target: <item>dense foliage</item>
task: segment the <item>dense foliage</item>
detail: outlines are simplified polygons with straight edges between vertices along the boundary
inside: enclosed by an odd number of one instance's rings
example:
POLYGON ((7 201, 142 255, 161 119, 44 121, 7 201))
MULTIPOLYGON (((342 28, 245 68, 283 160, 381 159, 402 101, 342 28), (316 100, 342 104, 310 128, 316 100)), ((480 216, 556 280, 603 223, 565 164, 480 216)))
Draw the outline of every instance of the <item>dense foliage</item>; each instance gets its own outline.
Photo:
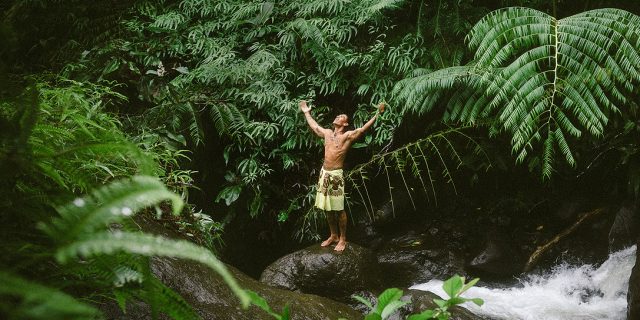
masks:
MULTIPOLYGON (((325 126, 335 113, 349 113, 356 128, 371 117, 376 103, 384 101, 390 106, 363 140, 355 144, 348 162, 352 212, 376 220, 375 208, 388 201, 393 205, 400 190, 414 207, 438 205, 438 198, 493 179, 537 181, 542 177, 551 179, 547 186, 599 180, 597 191, 616 198, 634 198, 640 190, 637 102, 640 59, 638 4, 589 0, 580 6, 564 1, 508 0, 412 1, 390 0, 316 0, 288 1, 224 0, 115 0, 92 3, 76 0, 2 2, 0 6, 0 225, 3 254, 0 260, 0 297, 0 314, 9 318, 87 318, 99 314, 94 305, 113 300, 122 306, 130 299, 141 300, 176 319, 196 317, 184 301, 149 273, 149 256, 177 256, 198 261, 227 274, 212 252, 222 247, 222 228, 232 226, 231 238, 316 239, 322 216, 310 206, 322 157, 322 142, 309 132, 296 104, 301 99, 312 101, 314 117, 325 126), (205 248, 140 233, 131 216, 140 212, 138 219, 158 219, 205 248)), ((252 302, 276 316, 257 296, 245 294, 227 279, 244 303, 252 302)), ((545 196, 527 192, 531 204, 545 196)))

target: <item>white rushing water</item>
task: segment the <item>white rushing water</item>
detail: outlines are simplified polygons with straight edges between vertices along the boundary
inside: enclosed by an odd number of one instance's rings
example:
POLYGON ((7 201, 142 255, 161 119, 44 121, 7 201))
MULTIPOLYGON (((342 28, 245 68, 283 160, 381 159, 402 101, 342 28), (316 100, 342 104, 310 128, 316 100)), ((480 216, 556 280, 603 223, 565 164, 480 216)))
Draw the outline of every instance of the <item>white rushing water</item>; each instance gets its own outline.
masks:
MULTIPOLYGON (((476 297, 484 299, 485 304, 481 307, 466 302, 465 307, 477 314, 497 320, 622 320, 626 318, 627 295, 629 277, 635 262, 635 255, 636 247, 634 246, 609 255, 609 259, 599 266, 587 265, 578 266, 566 264, 559 265, 543 275, 532 275, 520 280, 520 285, 512 288, 493 289, 482 287, 474 287, 462 295, 468 297, 476 297)), ((432 280, 426 283, 413 286, 411 289, 430 291, 442 297, 447 297, 442 288, 442 280, 432 280)))

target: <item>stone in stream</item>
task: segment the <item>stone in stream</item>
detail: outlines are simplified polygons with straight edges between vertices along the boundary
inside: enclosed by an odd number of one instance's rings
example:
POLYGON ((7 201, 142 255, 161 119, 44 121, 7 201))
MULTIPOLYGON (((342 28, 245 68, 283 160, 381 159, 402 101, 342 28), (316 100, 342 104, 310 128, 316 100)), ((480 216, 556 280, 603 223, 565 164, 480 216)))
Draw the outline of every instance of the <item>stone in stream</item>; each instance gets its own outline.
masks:
POLYGON ((340 253, 334 251, 332 247, 321 247, 318 243, 280 258, 265 269, 260 277, 260 281, 272 286, 293 291, 315 294, 343 301, 351 301, 350 295, 355 292, 365 290, 370 290, 379 288, 380 273, 378 264, 371 251, 354 243, 348 243, 346 249, 340 253))
POLYGON ((382 279, 384 286, 388 287, 395 286, 410 286, 414 284, 426 282, 435 278, 446 278, 455 274, 466 274, 464 270, 464 261, 461 255, 449 250, 445 248, 424 248, 418 245, 414 247, 388 247, 384 250, 378 253, 378 260, 381 266, 382 272, 382 279))
POLYGON ((469 264, 469 268, 475 271, 478 271, 486 275, 502 277, 508 277, 521 271, 523 266, 516 257, 518 256, 513 248, 509 245, 507 241, 502 241, 491 237, 493 238, 488 239, 483 250, 473 258, 469 264))
POLYGON ((613 223, 609 231, 609 252, 613 252, 618 251, 630 246, 635 242, 638 229, 635 217, 636 215, 636 209, 635 205, 624 205, 617 212, 613 223))

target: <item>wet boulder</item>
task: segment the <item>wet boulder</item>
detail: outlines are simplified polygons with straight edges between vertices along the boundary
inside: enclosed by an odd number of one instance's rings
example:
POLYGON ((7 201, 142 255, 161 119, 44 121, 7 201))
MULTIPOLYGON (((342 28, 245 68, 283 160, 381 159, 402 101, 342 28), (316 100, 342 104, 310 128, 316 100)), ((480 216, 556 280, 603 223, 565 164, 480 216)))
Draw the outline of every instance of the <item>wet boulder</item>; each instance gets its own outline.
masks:
MULTIPOLYGON (((177 293, 199 314, 202 319, 263 320, 274 318, 258 307, 252 306, 245 310, 241 308, 238 298, 234 295, 229 287, 215 271, 203 265, 194 262, 170 258, 152 258, 151 263, 151 269, 154 275, 167 286, 177 293)), ((351 319, 358 319, 362 317, 361 313, 344 304, 319 296, 294 292, 271 287, 255 280, 231 266, 227 267, 241 287, 255 292, 265 299, 271 308, 277 312, 281 312, 285 306, 289 306, 290 312, 290 319, 301 320, 324 320, 344 318, 351 319)), ((115 302, 111 301, 100 305, 107 319, 121 320, 130 319, 150 320, 155 319, 148 305, 140 302, 127 302, 126 313, 122 312, 115 302)), ((141 219, 137 222, 145 231, 163 235, 172 238, 179 238, 178 234, 153 221, 141 219)), ((159 319, 171 319, 165 315, 160 314, 159 319)))
POLYGON ((382 276, 381 280, 386 287, 397 286, 409 286, 418 283, 426 282, 435 278, 446 278, 454 274, 465 274, 464 269, 464 260, 461 254, 452 251, 446 248, 431 246, 425 246, 418 240, 415 241, 405 246, 390 245, 376 254, 382 271, 382 276))
POLYGON ((612 225, 609 231, 609 251, 612 252, 621 250, 634 244, 638 233, 638 229, 635 218, 636 212, 636 207, 634 206, 627 205, 620 208, 616 214, 612 225))
POLYGON ((343 252, 335 252, 332 247, 321 247, 318 243, 280 258, 265 269, 260 277, 260 281, 271 286, 287 290, 315 294, 344 301, 348 301, 351 294, 355 292, 379 287, 380 271, 376 260, 371 251, 353 243, 349 243, 343 252))
POLYGON ((484 247, 476 256, 472 258, 468 265, 469 269, 481 274, 493 277, 508 277, 521 271, 524 265, 523 261, 520 261, 519 256, 507 241, 491 237, 486 242, 484 247))

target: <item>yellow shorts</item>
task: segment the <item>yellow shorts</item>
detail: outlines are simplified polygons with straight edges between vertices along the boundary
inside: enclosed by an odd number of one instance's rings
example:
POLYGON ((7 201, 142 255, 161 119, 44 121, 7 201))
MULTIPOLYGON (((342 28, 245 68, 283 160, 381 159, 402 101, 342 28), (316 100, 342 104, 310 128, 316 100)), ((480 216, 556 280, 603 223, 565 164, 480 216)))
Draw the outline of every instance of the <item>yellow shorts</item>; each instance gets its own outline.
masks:
POLYGON ((329 170, 325 170, 323 167, 321 170, 317 188, 317 192, 315 204, 316 207, 325 211, 340 211, 344 210, 344 184, 343 169, 329 170))

